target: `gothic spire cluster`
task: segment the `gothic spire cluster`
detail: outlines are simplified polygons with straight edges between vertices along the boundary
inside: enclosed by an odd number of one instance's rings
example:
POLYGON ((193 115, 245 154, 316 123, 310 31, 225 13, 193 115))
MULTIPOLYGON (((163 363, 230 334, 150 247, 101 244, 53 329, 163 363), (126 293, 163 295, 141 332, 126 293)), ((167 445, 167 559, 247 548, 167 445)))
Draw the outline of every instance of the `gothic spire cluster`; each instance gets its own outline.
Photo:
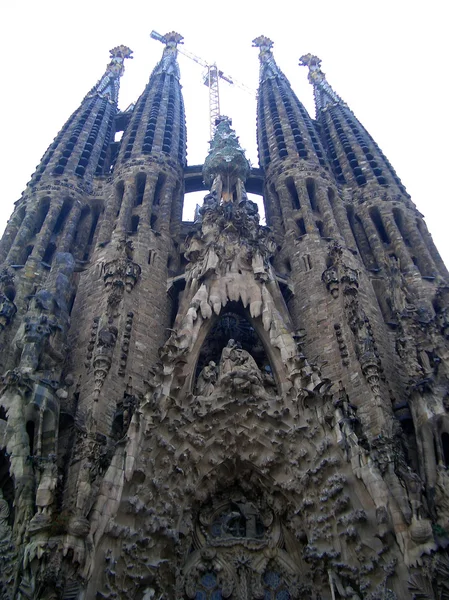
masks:
POLYGON ((338 182, 342 184, 347 182, 354 185, 363 186, 367 184, 374 184, 391 187, 395 193, 399 193, 407 198, 405 189, 391 165, 374 140, 357 119, 347 105, 335 92, 328 82, 324 73, 321 69, 321 60, 316 56, 308 54, 300 58, 299 65, 309 67, 308 78, 313 87, 315 100, 317 119, 322 129, 333 169, 338 182))
POLYGON ((261 35, 252 42, 259 49, 260 73, 257 108, 257 135, 260 166, 251 166, 228 117, 219 117, 204 165, 186 165, 186 126, 177 54, 184 38, 176 32, 153 34, 165 47, 139 99, 125 111, 117 110, 119 83, 130 48, 114 47, 105 72, 55 138, 14 210, 0 244, 0 596, 2 600, 189 599, 357 599, 449 598, 449 474, 449 275, 418 212, 379 147, 327 81, 317 56, 302 55, 316 99, 316 119, 310 116, 275 61, 272 40, 261 35), (183 221, 183 202, 188 191, 207 192, 193 222, 183 221), (263 195, 266 224, 249 193, 263 195))

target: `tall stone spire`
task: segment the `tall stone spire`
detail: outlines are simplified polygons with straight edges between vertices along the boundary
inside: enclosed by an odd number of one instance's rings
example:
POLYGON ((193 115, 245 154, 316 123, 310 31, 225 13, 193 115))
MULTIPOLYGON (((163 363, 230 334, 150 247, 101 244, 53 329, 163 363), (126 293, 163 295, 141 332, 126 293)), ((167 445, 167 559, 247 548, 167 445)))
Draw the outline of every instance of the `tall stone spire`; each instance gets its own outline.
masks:
MULTIPOLYGON (((267 218, 273 226, 276 233, 288 231, 294 237, 317 233, 322 238, 339 236, 337 225, 329 205, 329 195, 334 193, 329 191, 334 182, 318 132, 313 121, 292 89, 288 80, 276 64, 272 52, 273 41, 264 36, 260 36, 253 41, 253 47, 259 48, 260 70, 260 81, 258 95, 257 132, 260 165, 264 168, 266 176, 266 192, 264 196, 267 218)), ((292 247, 288 244, 285 252, 290 252, 292 247)))
POLYGON ((271 50, 273 43, 270 39, 264 36, 259 36, 253 42, 253 47, 259 48, 260 70, 260 79, 258 97, 258 139, 260 163, 265 169, 272 161, 276 164, 288 158, 292 160, 300 159, 327 168, 325 154, 312 120, 292 89, 288 80, 276 64, 271 50))
POLYGON ((165 73, 168 75, 172 75, 179 80, 180 78, 180 72, 177 57, 178 53, 177 48, 178 44, 183 44, 183 36, 173 31, 164 35, 161 41, 165 44, 162 58, 158 65, 154 68, 153 74, 158 74, 165 73))
POLYGON ((358 120, 348 106, 335 92, 329 84, 324 73, 321 69, 321 60, 316 56, 309 54, 300 57, 299 65, 309 67, 309 81, 313 85, 316 107, 317 119, 321 126, 324 139, 337 180, 341 183, 350 182, 358 186, 364 186, 368 183, 373 183, 393 189, 394 193, 399 193, 407 198, 408 196, 403 185, 391 165, 374 140, 358 120))
POLYGON ((148 84, 137 102, 128 126, 124 134, 116 165, 119 165, 125 161, 147 155, 161 152, 172 157, 178 164, 185 165, 186 159, 186 134, 184 105, 179 81, 180 73, 177 58, 177 45, 182 43, 183 37, 174 31, 164 35, 161 40, 165 45, 162 58, 151 74, 148 84))
POLYGON ((271 50, 274 44, 268 37, 261 35, 253 40, 253 47, 258 47, 260 51, 259 55, 260 63, 260 67, 259 80, 260 84, 264 83, 267 79, 273 79, 279 77, 285 77, 277 65, 272 54, 271 50))
POLYGON ((321 59, 308 53, 300 58, 299 64, 309 68, 308 78, 314 89, 317 117, 322 138, 337 181, 345 187, 353 202, 347 209, 350 224, 360 253, 367 267, 382 269, 388 264, 391 258, 399 260, 402 271, 410 273, 417 272, 426 277, 433 277, 439 272, 445 277, 446 270, 425 226, 422 216, 415 207, 392 166, 379 147, 348 106, 332 88, 321 68, 321 59))
POLYGON ((132 58, 132 52, 128 47, 121 45, 110 50, 110 55, 111 61, 107 66, 105 73, 99 81, 85 97, 89 98, 97 95, 101 97, 108 97, 112 103, 118 103, 119 81, 124 72, 124 60, 127 58, 132 58))
POLYGON ((74 174, 78 177, 88 180, 92 178, 94 174, 101 175, 105 164, 106 154, 110 139, 114 117, 117 111, 117 107, 120 78, 124 71, 124 59, 132 57, 132 51, 127 47, 122 45, 114 48, 109 52, 111 60, 107 66, 104 75, 85 97, 79 107, 68 120, 45 154, 29 185, 36 186, 46 173, 57 176, 74 174))
POLYGON ((315 100, 317 110, 324 108, 328 103, 345 105, 345 104, 328 83, 325 76, 320 67, 321 65, 321 60, 316 56, 309 54, 300 57, 300 65, 307 66, 309 67, 309 73, 308 77, 310 82, 314 87, 315 100))
POLYGON ((120 76, 124 73, 124 58, 131 58, 132 51, 124 45, 113 48, 110 52, 110 61, 103 76, 84 98, 78 108, 67 121, 44 155, 16 208, 8 224, 0 246, 0 259, 6 259, 11 264, 24 265, 29 256, 49 264, 56 250, 69 251, 73 244, 77 246, 80 258, 83 258, 93 234, 98 217, 98 206, 95 212, 86 202, 84 195, 92 193, 94 177, 103 175, 108 163, 109 150, 116 115, 120 76), (78 227, 82 220, 82 228, 78 227))

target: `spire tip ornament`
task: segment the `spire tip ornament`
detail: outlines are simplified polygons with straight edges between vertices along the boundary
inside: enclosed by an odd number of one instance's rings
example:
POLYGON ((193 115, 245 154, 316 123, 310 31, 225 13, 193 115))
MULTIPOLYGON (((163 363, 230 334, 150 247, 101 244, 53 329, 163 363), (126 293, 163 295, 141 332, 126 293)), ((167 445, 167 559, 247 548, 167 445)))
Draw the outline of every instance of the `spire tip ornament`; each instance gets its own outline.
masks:
POLYGON ((316 105, 317 109, 323 109, 330 102, 336 104, 345 104, 332 88, 327 81, 325 74, 321 69, 321 59, 315 55, 309 53, 300 57, 299 62, 299 66, 305 66, 309 68, 308 77, 309 82, 314 86, 316 105))
POLYGON ((154 29, 149 36, 153 39, 159 41, 167 46, 175 47, 179 44, 183 44, 184 37, 180 34, 174 31, 162 35, 157 32, 154 29))
POLYGON ((165 41, 164 43, 167 45, 172 45, 183 44, 184 37, 180 34, 174 31, 167 33, 163 36, 165 41))
POLYGON ((133 51, 128 47, 124 45, 119 45, 110 50, 110 59, 119 58, 123 59, 128 58, 133 58, 132 53, 133 55, 133 51))
POLYGON ((265 80, 283 76, 276 64, 271 50, 274 44, 274 42, 269 38, 263 35, 261 35, 254 39, 252 43, 253 47, 256 47, 260 49, 259 55, 260 65, 261 66, 259 80, 260 84, 265 80))
POLYGON ((161 42, 165 45, 162 58, 159 64, 153 72, 155 75, 164 72, 169 75, 174 75, 179 81, 180 77, 180 73, 176 58, 178 52, 177 48, 178 44, 182 44, 184 39, 182 35, 174 31, 162 35, 153 30, 150 35, 151 38, 161 42))
POLYGON ((252 47, 256 47, 260 48, 261 52, 265 51, 269 51, 273 47, 274 43, 271 39, 263 35, 260 35, 252 41, 252 47))
POLYGON ((325 73, 321 69, 321 59, 315 55, 309 53, 300 57, 299 62, 299 66, 305 66, 309 68, 308 76, 309 82, 313 84, 317 83, 321 81, 325 80, 325 73))
POLYGON ((299 65, 301 66, 305 66, 314 67, 320 68, 322 62, 320 58, 310 53, 309 53, 300 57, 299 61, 299 65))
POLYGON ((130 48, 124 45, 120 45, 113 48, 109 51, 110 55, 110 61, 106 68, 105 73, 96 86, 95 85, 87 96, 87 97, 91 97, 96 94, 100 95, 102 97, 107 97, 110 101, 114 103, 118 102, 119 83, 118 82, 124 71, 124 60, 128 58, 133 58, 132 54, 133 52, 130 48))

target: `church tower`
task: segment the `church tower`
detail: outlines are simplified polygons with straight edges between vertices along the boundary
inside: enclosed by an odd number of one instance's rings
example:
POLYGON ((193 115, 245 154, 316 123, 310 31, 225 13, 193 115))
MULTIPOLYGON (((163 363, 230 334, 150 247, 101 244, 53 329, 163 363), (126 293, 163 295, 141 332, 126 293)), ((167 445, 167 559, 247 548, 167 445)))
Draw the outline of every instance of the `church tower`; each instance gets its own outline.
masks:
POLYGON ((138 600, 362 599, 449 598, 449 475, 449 276, 422 218, 387 158, 351 110, 328 83, 317 56, 302 55, 315 96, 316 116, 311 118, 274 59, 273 42, 263 35, 253 40, 260 59, 257 132, 260 168, 251 168, 228 117, 219 117, 204 165, 187 167, 185 117, 177 55, 182 36, 172 31, 161 37, 165 49, 138 101, 124 112, 117 110, 119 83, 131 50, 123 45, 113 49, 104 76, 89 92, 48 149, 11 216, 0 244, 0 366, 0 599, 86 600, 134 598, 138 600), (182 222, 183 194, 207 188, 194 222, 182 222), (247 195, 254 190, 263 195, 267 225, 261 224, 257 206, 247 195))

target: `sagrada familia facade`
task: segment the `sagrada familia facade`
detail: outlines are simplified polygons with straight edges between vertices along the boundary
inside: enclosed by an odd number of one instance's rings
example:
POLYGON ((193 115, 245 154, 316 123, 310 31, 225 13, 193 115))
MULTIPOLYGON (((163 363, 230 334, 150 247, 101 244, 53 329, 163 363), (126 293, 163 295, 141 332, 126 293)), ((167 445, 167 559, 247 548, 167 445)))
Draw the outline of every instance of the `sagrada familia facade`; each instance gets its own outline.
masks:
POLYGON ((253 42, 260 56, 257 126, 260 167, 251 169, 228 118, 220 117, 203 166, 186 166, 186 127, 176 50, 183 37, 173 32, 164 35, 164 52, 136 105, 123 113, 117 110, 119 84, 130 49, 115 47, 105 72, 52 142, 14 210, 0 244, 0 364, 0 597, 5 600, 51 600, 134 599, 139 600, 448 599, 449 587, 449 276, 420 214, 379 146, 327 81, 317 57, 305 54, 299 63, 307 67, 316 102, 316 120, 308 114, 274 60, 271 41, 262 35, 253 42), (183 195, 201 189, 206 195, 194 222, 182 222, 183 195), (257 206, 246 193, 263 194, 267 226, 260 224, 257 206))

